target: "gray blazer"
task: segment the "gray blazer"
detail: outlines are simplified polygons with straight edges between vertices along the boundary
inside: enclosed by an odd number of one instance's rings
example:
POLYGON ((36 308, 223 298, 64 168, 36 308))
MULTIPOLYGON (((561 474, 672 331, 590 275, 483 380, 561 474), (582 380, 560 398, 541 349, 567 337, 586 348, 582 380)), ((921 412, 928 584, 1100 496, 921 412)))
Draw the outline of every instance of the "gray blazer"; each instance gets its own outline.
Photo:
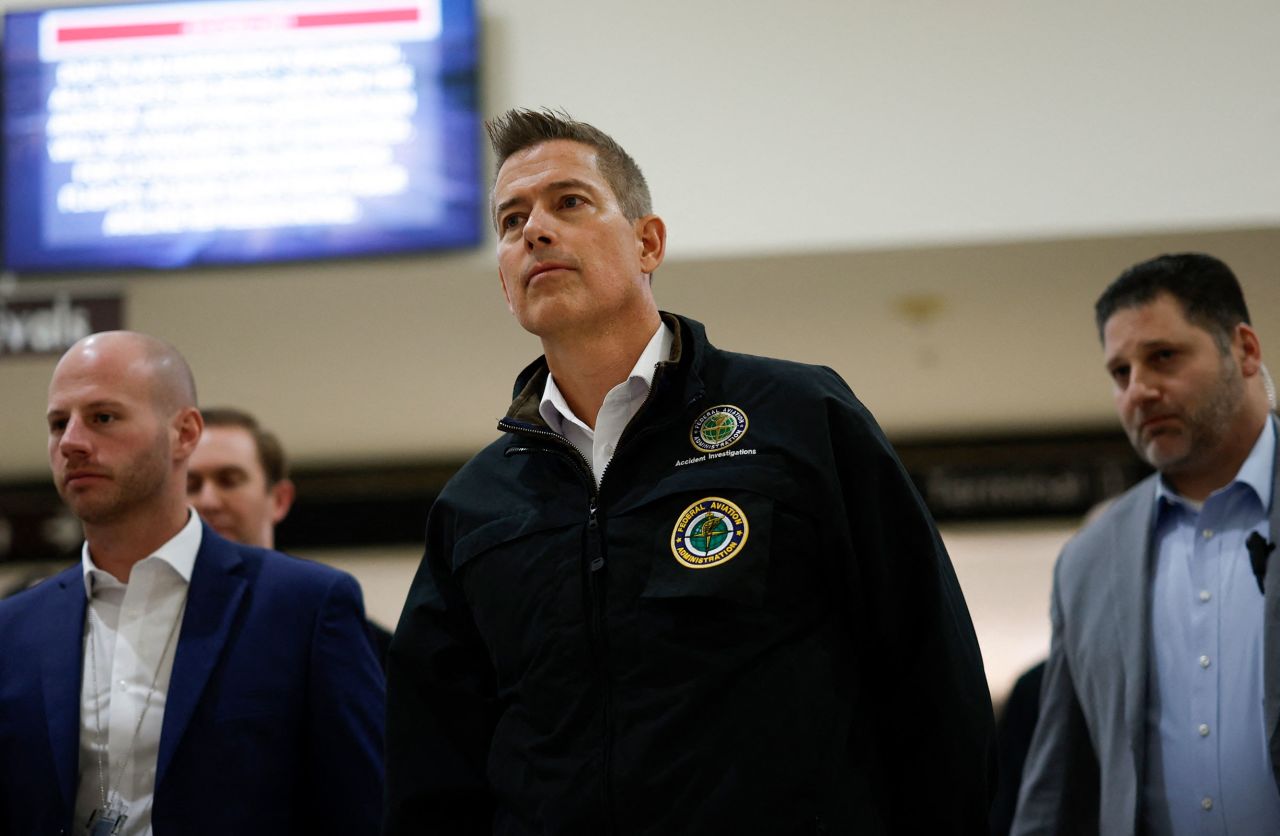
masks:
MULTIPOLYGON (((1123 494, 1103 516, 1068 542, 1057 562, 1051 603, 1052 641, 1041 692, 1041 713, 1027 760, 1012 834, 1018 836, 1097 834, 1119 836, 1143 833, 1140 805, 1145 773, 1145 734, 1151 544, 1156 508, 1154 474, 1123 494)), ((1264 677, 1269 749, 1274 770, 1280 762, 1280 564, 1279 550, 1271 555, 1265 579, 1264 677)), ((1273 499, 1269 513, 1272 540, 1280 534, 1280 486, 1273 475, 1273 499)))

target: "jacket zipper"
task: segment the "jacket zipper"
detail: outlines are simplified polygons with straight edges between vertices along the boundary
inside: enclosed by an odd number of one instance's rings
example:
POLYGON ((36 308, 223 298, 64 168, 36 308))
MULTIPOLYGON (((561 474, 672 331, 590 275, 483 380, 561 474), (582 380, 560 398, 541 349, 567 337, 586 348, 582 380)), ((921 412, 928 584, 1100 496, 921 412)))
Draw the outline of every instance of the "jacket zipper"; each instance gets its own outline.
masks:
POLYGON ((598 509, 597 502, 593 499, 590 507, 587 534, 588 581, 591 601, 590 626, 593 647, 595 651, 602 694, 604 733, 602 764, 604 801, 606 817, 606 833, 614 833, 614 802, 612 784, 612 755, 614 732, 613 726, 612 683, 609 662, 609 651, 604 621, 604 614, 606 602, 606 564, 597 513, 598 509))
MULTIPOLYGON (((612 683, 608 661, 607 633, 604 622, 606 595, 607 564, 599 528, 599 488, 585 456, 562 435, 533 427, 513 425, 505 418, 499 422, 499 428, 509 432, 550 439, 578 464, 579 471, 587 480, 590 492, 585 561, 590 605, 589 620, 589 633, 603 696, 603 718, 605 730, 603 748, 602 779, 606 817, 606 833, 615 833, 612 779, 613 720, 612 683)), ((663 369, 660 363, 645 398, 635 415, 641 415, 653 399, 663 369)), ((633 422, 629 422, 620 436, 614 452, 615 459, 624 441, 632 435, 633 422)), ((529 452, 544 448, 509 448, 508 453, 529 452)), ((612 458, 601 472, 601 486, 612 462, 612 458)), ((700 397, 700 393, 690 401, 690 405, 700 397)))
POLYGON ((580 474, 585 477, 589 485, 589 502, 587 528, 587 542, 583 560, 588 590, 588 623, 590 642, 597 675, 602 692, 602 708, 604 732, 602 760, 602 790, 605 813, 605 834, 615 833, 612 779, 613 719, 612 684, 609 670, 607 636, 604 623, 606 564, 602 540, 599 529, 599 495, 594 476, 583 454, 562 436, 551 431, 511 425, 504 419, 499 425, 502 430, 551 439, 561 450, 532 447, 509 448, 508 454, 541 451, 569 457, 577 463, 580 474))

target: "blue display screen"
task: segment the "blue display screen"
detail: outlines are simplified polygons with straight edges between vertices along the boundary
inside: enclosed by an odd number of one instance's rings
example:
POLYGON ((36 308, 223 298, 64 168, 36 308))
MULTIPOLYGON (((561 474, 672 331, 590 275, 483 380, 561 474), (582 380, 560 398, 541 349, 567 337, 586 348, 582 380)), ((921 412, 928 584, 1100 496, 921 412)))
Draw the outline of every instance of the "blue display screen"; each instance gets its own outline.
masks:
POLYGON ((17 273, 144 269, 316 259, 464 247, 480 242, 484 217, 477 97, 477 36, 472 0, 202 0, 9 12, 5 17, 3 57, 4 194, 3 264, 17 273))

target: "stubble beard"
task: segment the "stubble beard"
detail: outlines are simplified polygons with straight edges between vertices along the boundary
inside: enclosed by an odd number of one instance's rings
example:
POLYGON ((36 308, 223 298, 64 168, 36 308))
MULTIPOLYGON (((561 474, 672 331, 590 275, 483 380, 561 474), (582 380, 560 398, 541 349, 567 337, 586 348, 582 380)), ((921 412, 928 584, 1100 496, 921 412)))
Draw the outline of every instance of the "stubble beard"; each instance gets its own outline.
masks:
POLYGON ((81 522, 90 525, 105 525, 124 519, 139 508, 147 507, 163 490, 169 469, 169 453, 166 439, 163 434, 141 454, 113 470, 110 481, 104 485, 96 486, 96 490, 78 494, 61 485, 57 486, 64 501, 81 522))
POLYGON ((1178 449, 1161 452, 1159 435, 1143 443, 1140 429, 1131 434, 1131 442, 1141 457, 1162 474, 1175 475, 1198 469, 1207 461, 1216 456, 1234 419, 1241 409, 1244 398, 1244 380, 1234 359, 1227 355, 1223 360, 1219 376, 1212 388, 1201 401, 1189 410, 1180 411, 1183 425, 1178 431, 1182 438, 1178 449))

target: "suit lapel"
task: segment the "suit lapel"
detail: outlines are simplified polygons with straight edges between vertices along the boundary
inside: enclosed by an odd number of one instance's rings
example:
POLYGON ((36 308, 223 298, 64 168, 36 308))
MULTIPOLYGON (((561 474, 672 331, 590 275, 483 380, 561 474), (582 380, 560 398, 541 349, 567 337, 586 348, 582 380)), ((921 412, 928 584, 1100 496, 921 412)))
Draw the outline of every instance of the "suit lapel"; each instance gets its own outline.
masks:
POLYGON ((222 539, 205 526, 192 575, 166 702, 157 762, 156 787, 160 786, 230 633, 232 624, 247 583, 240 570, 242 561, 236 546, 222 539))
MULTIPOLYGON (((1274 551, 1268 559, 1264 584, 1263 662, 1264 666, 1264 708, 1269 737, 1269 747, 1273 772, 1280 789, 1280 553, 1274 551)), ((1274 543, 1280 536, 1280 505, 1276 495, 1280 488, 1280 439, 1278 439, 1276 460, 1274 464, 1271 503, 1269 514, 1270 529, 1268 539, 1274 543)))
POLYGON ((1155 476, 1144 483, 1127 514, 1117 520, 1112 565, 1113 573, 1112 600, 1122 652, 1121 659, 1124 688, 1124 717, 1139 782, 1144 781, 1146 702, 1149 627, 1151 542, 1155 519, 1155 476))
POLYGON ((49 737, 57 770, 57 782, 65 803, 73 804, 75 799, 79 754, 83 632, 86 604, 82 570, 78 564, 49 581, 56 604, 38 612, 37 617, 43 620, 42 631, 49 639, 50 652, 44 654, 41 661, 43 697, 49 737))

